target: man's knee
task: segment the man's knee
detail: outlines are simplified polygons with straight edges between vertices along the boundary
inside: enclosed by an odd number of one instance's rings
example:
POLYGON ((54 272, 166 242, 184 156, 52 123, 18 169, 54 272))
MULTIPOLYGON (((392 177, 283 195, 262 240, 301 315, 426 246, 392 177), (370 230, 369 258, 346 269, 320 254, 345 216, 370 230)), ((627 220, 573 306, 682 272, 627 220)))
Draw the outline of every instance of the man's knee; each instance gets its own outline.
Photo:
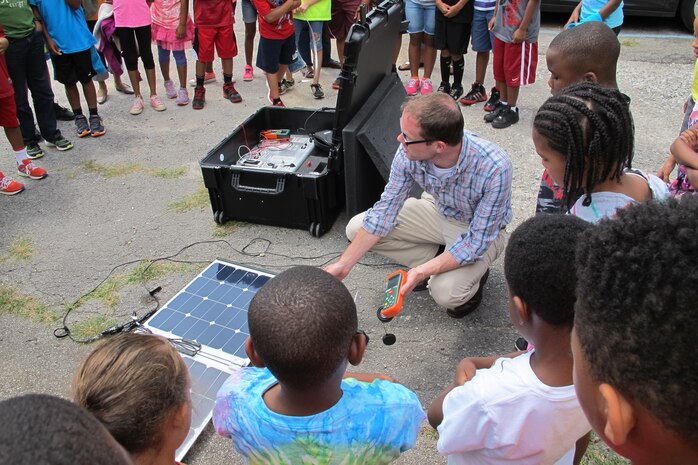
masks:
POLYGON ((435 275, 430 279, 429 284, 430 295, 437 304, 443 307, 450 308, 455 308, 469 301, 477 291, 479 286, 480 276, 460 276, 461 281, 464 279, 469 282, 460 281, 455 286, 454 277, 447 274, 435 275))
POLYGON ((358 233, 362 226, 363 219, 366 213, 364 212, 358 214, 351 218, 346 227, 346 235, 349 241, 353 241, 354 238, 358 233))

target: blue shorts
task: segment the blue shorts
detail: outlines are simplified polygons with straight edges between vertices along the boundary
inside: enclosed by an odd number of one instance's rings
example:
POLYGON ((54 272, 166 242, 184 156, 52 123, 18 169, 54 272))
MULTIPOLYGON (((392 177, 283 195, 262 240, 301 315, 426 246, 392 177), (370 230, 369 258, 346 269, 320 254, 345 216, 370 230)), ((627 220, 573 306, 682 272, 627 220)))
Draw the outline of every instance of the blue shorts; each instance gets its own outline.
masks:
POLYGON ((474 9, 473 21, 471 28, 471 47, 474 52, 488 52, 493 50, 494 38, 493 34, 488 29, 488 25, 494 13, 495 10, 485 11, 474 9))
POLYGON ((288 65, 292 62, 294 53, 296 52, 295 39, 293 34, 285 39, 269 39, 262 37, 259 38, 259 42, 257 55, 256 66, 266 72, 270 73, 274 73, 278 72, 280 64, 284 65, 288 65))
POLYGON ((257 20, 257 11, 252 2, 252 0, 242 0, 241 3, 242 14, 244 23, 255 23, 257 20))
POLYGON ((434 35, 435 31, 435 25, 436 9, 435 4, 430 6, 425 6, 412 0, 405 0, 405 9, 406 19, 410 22, 406 31, 410 34, 415 34, 423 32, 428 35, 434 35))
POLYGON ((309 39, 310 49, 316 51, 316 53, 322 50, 323 21, 308 21, 294 18, 294 29, 296 44, 297 47, 299 47, 300 36, 304 28, 309 28, 309 39))

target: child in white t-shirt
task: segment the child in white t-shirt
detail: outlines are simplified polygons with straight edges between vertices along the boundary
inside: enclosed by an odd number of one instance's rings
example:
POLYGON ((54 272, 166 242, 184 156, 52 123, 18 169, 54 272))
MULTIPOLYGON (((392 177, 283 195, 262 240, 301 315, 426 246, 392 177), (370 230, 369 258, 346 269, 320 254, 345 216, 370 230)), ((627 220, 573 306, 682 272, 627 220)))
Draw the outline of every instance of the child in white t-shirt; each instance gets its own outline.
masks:
POLYGON ((573 360, 570 348, 570 336, 573 324, 576 281, 574 267, 576 241, 591 225, 571 215, 540 215, 526 221, 514 231, 507 246, 504 265, 509 297, 509 313, 514 326, 535 348, 528 352, 519 352, 500 357, 464 358, 456 368, 455 381, 429 406, 428 417, 430 424, 440 432, 437 447, 440 454, 448 456, 448 464, 577 464, 586 449, 590 427, 577 400, 572 379, 573 360))

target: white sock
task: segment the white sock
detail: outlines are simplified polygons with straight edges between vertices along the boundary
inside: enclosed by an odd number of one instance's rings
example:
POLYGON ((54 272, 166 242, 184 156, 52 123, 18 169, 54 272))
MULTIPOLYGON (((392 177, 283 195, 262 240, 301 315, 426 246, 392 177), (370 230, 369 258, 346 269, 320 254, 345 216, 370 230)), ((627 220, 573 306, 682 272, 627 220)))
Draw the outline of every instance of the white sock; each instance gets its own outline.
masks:
POLYGON ((511 106, 513 107, 510 107, 512 111, 518 111, 517 107, 515 106, 511 106))
POLYGON ((508 103, 504 101, 500 101, 500 104, 506 106, 508 105, 508 103))
POLYGON ((26 147, 23 147, 22 149, 14 151, 18 165, 22 164, 23 160, 28 159, 28 155, 27 152, 26 147))

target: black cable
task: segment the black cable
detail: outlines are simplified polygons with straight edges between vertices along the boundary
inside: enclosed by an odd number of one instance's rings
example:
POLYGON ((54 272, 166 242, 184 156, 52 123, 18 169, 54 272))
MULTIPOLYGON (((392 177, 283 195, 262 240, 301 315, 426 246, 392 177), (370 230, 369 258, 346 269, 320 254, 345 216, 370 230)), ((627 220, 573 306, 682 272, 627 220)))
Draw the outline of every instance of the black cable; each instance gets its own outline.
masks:
MULTIPOLYGON (((67 322, 68 317, 81 301, 95 292, 120 268, 148 261, 148 265, 141 271, 141 279, 145 274, 156 262, 165 261, 194 264, 210 263, 210 260, 187 260, 175 259, 182 253, 195 246, 205 244, 225 244, 233 251, 242 256, 262 258, 266 256, 285 258, 291 260, 316 260, 328 257, 330 258, 315 266, 322 267, 339 257, 344 251, 335 251, 313 256, 295 256, 270 252, 273 242, 267 238, 257 237, 250 240, 240 251, 224 239, 197 241, 184 246, 175 253, 170 255, 153 259, 141 259, 128 261, 114 266, 105 277, 93 288, 81 296, 68 306, 62 318, 62 327, 54 329, 54 336, 58 338, 68 338, 77 343, 91 343, 106 336, 131 331, 140 326, 155 313, 160 309, 160 302, 156 295, 161 289, 160 285, 152 290, 146 286, 145 278, 140 281, 151 299, 155 302, 155 306, 146 312, 143 316, 139 317, 134 312, 129 321, 112 326, 91 337, 80 339, 74 338, 67 322), (256 252, 249 252, 250 248, 261 243, 264 249, 256 252)), ((258 266, 270 268, 287 268, 297 265, 297 263, 283 264, 245 263, 240 261, 239 265, 251 267, 258 266)), ((368 263, 359 261, 358 264, 371 267, 395 267, 400 265, 396 263, 368 263)))

